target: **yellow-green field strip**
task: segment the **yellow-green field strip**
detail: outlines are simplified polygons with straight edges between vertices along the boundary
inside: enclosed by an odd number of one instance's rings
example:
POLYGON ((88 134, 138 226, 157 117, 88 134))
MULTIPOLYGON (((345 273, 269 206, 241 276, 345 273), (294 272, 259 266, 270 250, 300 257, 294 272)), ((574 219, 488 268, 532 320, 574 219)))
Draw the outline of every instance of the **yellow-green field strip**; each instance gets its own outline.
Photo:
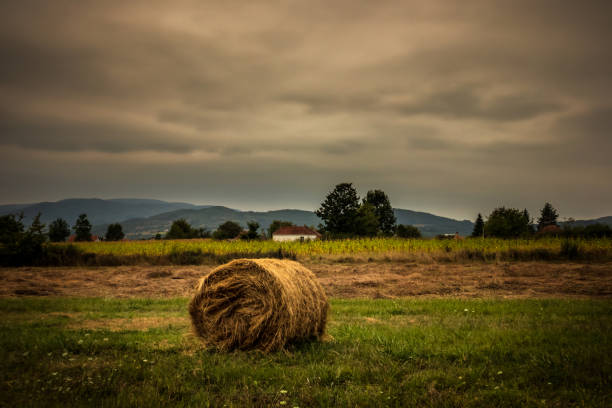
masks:
POLYGON ((223 255, 236 253, 247 254, 269 253, 281 251, 301 257, 313 257, 331 255, 364 255, 371 254, 386 255, 421 255, 464 252, 477 253, 486 255, 512 251, 548 251, 558 254, 568 242, 578 250, 597 253, 607 256, 612 254, 612 239, 594 239, 590 240, 576 239, 568 241, 560 238, 534 239, 475 239, 453 240, 381 238, 356 239, 298 242, 252 241, 219 241, 210 239, 130 241, 114 242, 94 242, 74 243, 78 248, 88 253, 122 256, 163 256, 173 253, 196 251, 218 255, 223 255))

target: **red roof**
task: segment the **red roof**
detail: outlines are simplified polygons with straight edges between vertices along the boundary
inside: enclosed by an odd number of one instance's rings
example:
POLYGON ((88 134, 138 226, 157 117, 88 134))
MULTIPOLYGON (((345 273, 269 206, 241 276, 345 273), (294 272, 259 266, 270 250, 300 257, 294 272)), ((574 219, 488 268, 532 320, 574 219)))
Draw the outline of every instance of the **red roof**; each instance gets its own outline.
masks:
POLYGON ((547 225, 539 230, 538 233, 541 234, 558 234, 562 232, 562 230, 559 226, 555 225, 547 225))
MULTIPOLYGON (((76 234, 72 234, 68 239, 68 242, 75 242, 76 240, 76 234)), ((91 235, 91 241, 97 241, 99 240, 97 235, 91 235)))
POLYGON ((287 226, 277 229, 272 235, 314 235, 320 237, 321 235, 317 232, 307 227, 303 226, 287 226))

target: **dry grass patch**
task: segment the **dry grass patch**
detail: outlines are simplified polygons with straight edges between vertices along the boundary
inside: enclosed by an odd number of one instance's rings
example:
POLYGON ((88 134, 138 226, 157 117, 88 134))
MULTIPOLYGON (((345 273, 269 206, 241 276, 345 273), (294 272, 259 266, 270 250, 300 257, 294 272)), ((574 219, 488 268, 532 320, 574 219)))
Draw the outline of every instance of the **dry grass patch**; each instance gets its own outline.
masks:
MULTIPOLYGON (((338 264, 313 263, 306 265, 315 275, 329 296, 348 298, 374 298, 415 296, 424 297, 464 297, 531 298, 535 297, 612 298, 612 263, 602 264, 528 262, 520 263, 424 264, 400 262, 366 263, 338 264)), ((113 267, 9 268, 0 268, 0 297, 55 296, 134 298, 150 297, 154 298, 185 297, 191 296, 200 278, 213 270, 208 266, 122 266, 113 267)))
POLYGON ((133 330, 145 330, 153 328, 163 328, 171 326, 188 328, 189 320, 187 316, 183 317, 165 317, 146 317, 99 319, 89 319, 73 322, 67 325, 68 328, 73 329, 100 330, 118 331, 133 330))

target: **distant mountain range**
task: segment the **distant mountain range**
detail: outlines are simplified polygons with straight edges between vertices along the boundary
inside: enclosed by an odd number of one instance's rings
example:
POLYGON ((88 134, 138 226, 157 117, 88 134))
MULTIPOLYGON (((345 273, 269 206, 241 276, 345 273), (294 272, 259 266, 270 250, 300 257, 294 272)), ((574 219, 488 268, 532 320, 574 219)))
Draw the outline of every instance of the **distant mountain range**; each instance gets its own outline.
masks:
POLYGON ((472 233, 474 225, 472 221, 466 220, 459 221, 454 219, 439 216, 424 212, 418 212, 410 210, 400 209, 394 209, 394 213, 398 224, 412 225, 418 228, 423 236, 430 237, 442 234, 458 232, 462 236, 466 236, 472 233))
MULTIPOLYGON (((144 238, 154 236, 157 232, 165 233, 175 219, 183 218, 194 227, 207 229, 212 232, 221 224, 227 221, 237 222, 246 228, 246 222, 253 220, 259 223, 261 228, 268 228, 272 221, 277 220, 290 221, 298 225, 312 225, 317 226, 321 221, 313 212, 298 210, 284 210, 263 212, 245 211, 240 211, 221 206, 213 206, 208 208, 192 209, 184 209, 166 212, 145 218, 130 219, 122 222, 123 229, 130 238, 144 238)), ((105 233, 106 225, 94 226, 94 233, 105 233)))
POLYGON ((166 212, 182 209, 192 209, 203 208, 207 206, 197 206, 189 203, 171 202, 149 199, 79 199, 68 199, 55 202, 43 202, 32 204, 22 204, 0 205, 0 215, 23 212, 25 224, 29 224, 33 218, 40 212, 42 222, 47 224, 58 218, 64 218, 71 226, 75 222, 79 215, 83 213, 87 214, 89 221, 94 225, 118 222, 137 217, 147 217, 166 212))
POLYGON ((606 224, 612 227, 612 216, 605 216, 607 217, 596 218, 598 219, 584 220, 577 220, 570 222, 564 221, 566 222, 561 222, 561 225, 567 224, 571 224, 573 226, 586 226, 599 223, 600 224, 606 224))
MULTIPOLYGON (((149 199, 68 199, 60 201, 24 204, 0 205, 0 215, 24 212, 26 226, 39 211, 42 221, 47 224, 58 218, 63 218, 72 226, 80 214, 85 213, 94 226, 92 232, 103 236, 109 223, 120 222, 128 238, 133 239, 149 238, 158 233, 165 233, 175 219, 184 218, 194 227, 207 229, 213 231, 222 223, 229 220, 237 222, 246 228, 246 222, 253 220, 259 223, 261 228, 267 229, 272 221, 277 220, 290 221, 297 225, 318 226, 322 221, 311 211, 288 209, 262 212, 250 211, 240 211, 221 206, 195 205, 189 203, 171 202, 149 199)), ((398 224, 415 225, 425 237, 457 232, 463 236, 471 234, 474 224, 468 220, 461 221, 424 212, 419 212, 403 209, 394 209, 398 224)), ((596 223, 604 223, 612 226, 612 217, 604 217, 592 220, 575 220, 572 225, 586 225, 596 223)))
MULTIPOLYGON (((246 227, 247 222, 252 220, 258 222, 261 228, 267 229, 274 220, 290 221, 297 225, 318 226, 322 221, 311 211, 288 209, 262 212, 248 211, 240 211, 221 206, 214 206, 209 208, 191 209, 183 209, 164 213, 145 218, 132 219, 122 222, 123 229, 130 238, 145 238, 167 231, 174 220, 183 218, 193 226, 205 228, 211 231, 215 230, 219 225, 228 220, 236 222, 246 227)), ((434 236, 441 233, 451 233, 458 232, 462 235, 471 234, 473 227, 472 221, 459 221, 426 213, 400 209, 394 209, 398 223, 414 225, 418 227, 425 236, 434 236)), ((94 233, 103 234, 106 229, 106 225, 99 225, 94 228, 94 233)))

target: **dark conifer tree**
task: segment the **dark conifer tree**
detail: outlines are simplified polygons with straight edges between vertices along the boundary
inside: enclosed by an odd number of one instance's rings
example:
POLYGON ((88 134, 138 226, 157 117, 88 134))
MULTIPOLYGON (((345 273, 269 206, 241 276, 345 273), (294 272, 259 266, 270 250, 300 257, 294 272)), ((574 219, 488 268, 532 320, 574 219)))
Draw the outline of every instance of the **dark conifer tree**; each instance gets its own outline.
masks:
POLYGON ((556 209, 549 203, 547 202, 542 209, 540 218, 538 220, 538 231, 547 226, 553 225, 557 226, 558 213, 556 209))
POLYGON ((49 230, 48 234, 51 242, 62 242, 66 240, 70 235, 70 228, 68 224, 65 220, 61 218, 57 218, 56 220, 52 221, 49 225, 49 230))
POLYGON ((112 224, 108 225, 106 234, 105 235, 105 240, 108 241, 119 241, 123 239, 125 235, 123 233, 121 224, 117 223, 112 224))
POLYGON ((475 222, 473 231, 471 235, 473 237, 483 237, 484 231, 484 221, 481 214, 479 212, 477 218, 475 222))
POLYGON ((315 214, 323 220, 324 224, 324 229, 327 233, 342 235, 349 235, 354 234, 359 207, 359 198, 355 189, 351 183, 342 183, 335 186, 334 190, 327 195, 320 208, 315 211, 315 214))
POLYGON ((73 228, 76 234, 75 241, 92 241, 91 230, 92 226, 88 219, 86 214, 81 214, 78 218, 73 228))
POLYGON ((533 234, 534 232, 533 224, 529 213, 527 209, 523 209, 523 219, 525 227, 526 233, 529 235, 533 234))
POLYGON ((384 235, 393 235, 396 219, 390 201, 386 193, 381 190, 369 190, 363 202, 373 206, 374 212, 378 220, 378 228, 384 235))

